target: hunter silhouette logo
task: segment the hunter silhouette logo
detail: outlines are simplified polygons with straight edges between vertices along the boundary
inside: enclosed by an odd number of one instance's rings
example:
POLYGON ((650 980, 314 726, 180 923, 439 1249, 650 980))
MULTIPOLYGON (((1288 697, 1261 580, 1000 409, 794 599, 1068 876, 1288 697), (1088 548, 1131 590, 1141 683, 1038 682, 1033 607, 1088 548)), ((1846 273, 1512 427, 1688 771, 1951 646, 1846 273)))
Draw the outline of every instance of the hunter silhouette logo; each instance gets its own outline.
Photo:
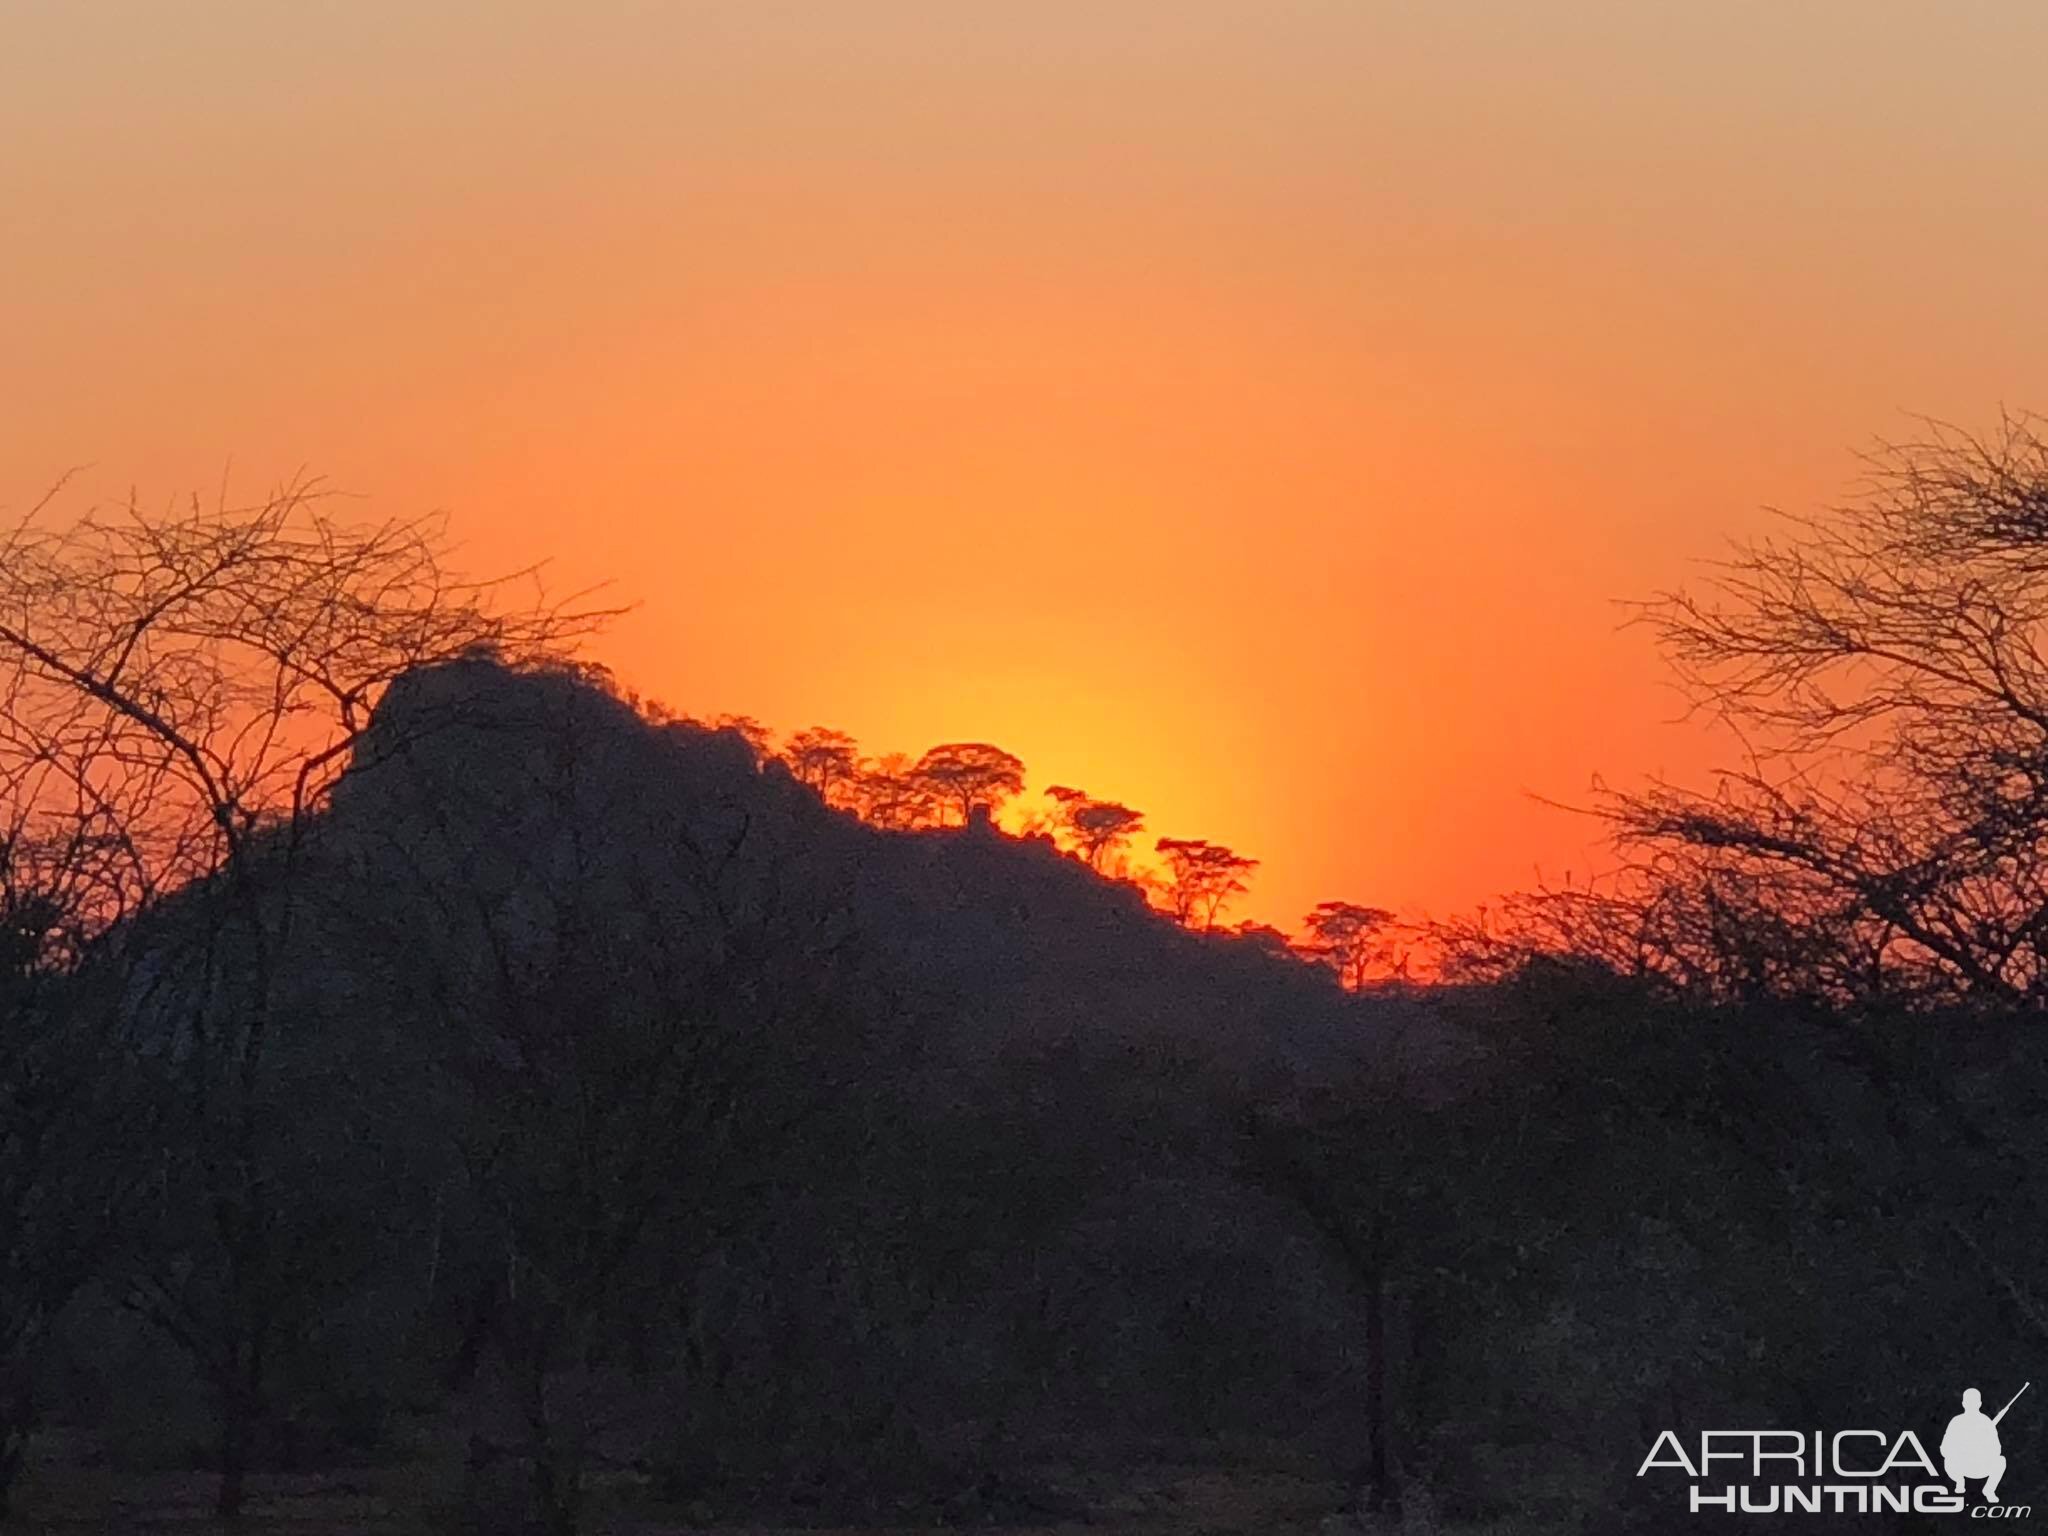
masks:
POLYGON ((1681 1473, 1689 1482, 1687 1500, 1691 1513, 1965 1514, 1972 1519, 2012 1519, 2030 1516, 2031 1506, 2003 1502, 1999 1490, 2008 1466, 1998 1426, 2032 1384, 2027 1381, 1994 1416, 1983 1413, 1981 1393, 1973 1386, 1961 1394, 1962 1412, 1951 1417, 1938 1445, 1939 1467, 1913 1429, 1718 1429, 1699 1432, 1696 1452, 1675 1430, 1662 1430, 1635 1475, 1681 1473), (1967 1487, 1972 1480, 1981 1484, 1981 1501, 1972 1505, 1967 1487))
POLYGON ((1966 1494, 1965 1480, 1983 1478, 1983 1497, 1988 1504, 2001 1503, 1997 1489, 2007 1467, 1997 1426, 2031 1384, 2029 1380, 1995 1416, 1987 1418, 1981 1411, 1981 1394, 1974 1386, 1962 1394, 1963 1412, 1951 1419, 1940 1445, 1944 1470, 1952 1481, 1958 1494, 1966 1494))

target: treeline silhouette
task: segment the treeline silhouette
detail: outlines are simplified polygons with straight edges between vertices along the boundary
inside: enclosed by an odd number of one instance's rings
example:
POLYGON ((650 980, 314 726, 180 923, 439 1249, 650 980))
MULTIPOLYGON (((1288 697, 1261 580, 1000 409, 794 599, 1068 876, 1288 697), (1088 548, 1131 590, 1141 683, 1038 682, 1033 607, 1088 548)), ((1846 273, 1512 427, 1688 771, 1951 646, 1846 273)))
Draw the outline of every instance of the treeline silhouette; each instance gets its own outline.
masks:
MULTIPOLYGON (((1261 861, 1205 839, 1158 836, 1148 863, 1132 847, 1146 827, 1144 811, 1056 783, 1042 791, 1047 805, 1019 817, 1018 836, 1049 842, 1105 878, 1128 884, 1183 927, 1207 933, 1227 932, 1294 958, 1327 967, 1348 989, 1377 985, 1392 989, 1413 979, 1415 959, 1432 955, 1443 928, 1429 922, 1404 922, 1391 910, 1338 899, 1319 903, 1303 916, 1294 936, 1260 922, 1223 923, 1225 911, 1248 890, 1261 861)), ((1026 794, 1026 764, 993 743, 966 742, 936 745, 914 759, 902 752, 865 757, 853 735, 830 727, 812 726, 793 733, 778 746, 775 731, 752 716, 725 714, 698 719, 620 687, 608 673, 585 671, 594 684, 615 691, 652 722, 685 724, 735 735, 762 765, 778 764, 825 803, 874 827, 895 831, 994 826, 1000 814, 1026 794)))
MULTIPOLYGON (((762 764, 778 763, 827 804, 875 827, 897 831, 989 825, 1025 792, 1026 767, 1021 759, 993 744, 972 742, 936 745, 914 759, 899 753, 864 757, 855 738, 837 729, 814 725, 794 733, 778 748, 774 731, 751 716, 720 715, 698 720, 627 692, 630 703, 656 722, 678 722, 735 734, 762 764)), ((1223 913, 1249 889, 1261 861, 1205 839, 1160 837, 1152 843, 1153 864, 1134 859, 1132 845, 1146 827, 1143 811, 1057 783, 1042 792, 1049 806, 1023 815, 1018 835, 1049 841, 1104 877, 1130 884, 1182 926, 1211 933, 1224 929, 1223 913)), ((1227 931, 1328 968, 1350 988, 1409 978, 1411 946, 1421 936, 1415 924, 1403 925, 1391 910, 1344 901, 1327 901, 1305 914, 1297 938, 1255 921, 1229 925, 1227 931)), ((612 678, 591 676, 607 688, 616 686, 612 678)))
MULTIPOLYGON (((1965 1384, 1994 1390, 2041 1331, 2043 1066, 2035 1044, 2048 820, 2048 454, 2023 420, 1986 443, 1942 432, 1881 459, 1863 500, 1732 557, 1721 597, 1676 594, 1645 613, 1720 707, 1748 711, 1751 767, 1708 796, 1666 787, 1609 801, 1623 872, 1600 886, 1528 893, 1432 933, 1434 980, 1390 986, 1385 911, 1326 902, 1294 943, 1220 923, 1251 862, 1200 839, 1155 838, 1156 885, 1128 878, 1142 813, 1060 785, 1036 835, 997 830, 1024 766, 986 743, 868 761, 842 733, 687 720, 638 702, 571 654, 606 614, 451 574, 434 524, 350 525, 308 486, 252 510, 96 513, 53 532, 24 522, 0 552, 0 1488, 26 1517, 110 1529, 145 1521, 126 1492, 155 1471, 205 1468, 222 1518, 257 1517, 277 1473, 382 1466, 432 1528, 571 1532, 637 1517, 963 1525, 1085 1516, 1160 1460, 1286 1468, 1310 1491, 1294 1516, 1623 1532, 1667 1523, 1684 1494, 1633 1473, 1663 1428, 1937 1426, 1965 1384)), ((2002 1430, 2015 1469, 2041 1464, 2039 1428, 2016 1412, 2002 1430)))

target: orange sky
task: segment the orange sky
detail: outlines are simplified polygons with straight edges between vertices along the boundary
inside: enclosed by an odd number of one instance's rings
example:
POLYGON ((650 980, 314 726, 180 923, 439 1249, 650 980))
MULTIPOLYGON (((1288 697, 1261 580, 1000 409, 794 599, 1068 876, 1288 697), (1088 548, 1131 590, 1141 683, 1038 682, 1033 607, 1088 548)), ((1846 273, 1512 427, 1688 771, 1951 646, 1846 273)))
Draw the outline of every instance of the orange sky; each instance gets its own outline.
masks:
POLYGON ((599 650, 632 684, 687 710, 843 726, 876 750, 990 738, 1026 759, 1034 788, 1065 781, 1145 807, 1157 832, 1222 839, 1267 861, 1250 914, 1285 924, 1323 896, 1442 912, 1588 860, 1583 826, 1530 800, 1703 763, 1641 634, 1617 632, 1610 600, 1672 581, 1767 502, 1809 507, 1850 480, 1853 448, 1920 411, 1981 425, 2003 404, 2048 408, 2048 5, 1831 0, 1036 1, 1030 5, 780 0, 297 0, 11 0, 0 8, 0 502, 20 507, 67 465, 90 464, 70 505, 136 488, 151 502, 231 477, 250 494, 302 463, 391 513, 446 507, 476 566, 555 556, 561 585, 608 577, 641 606, 599 650))

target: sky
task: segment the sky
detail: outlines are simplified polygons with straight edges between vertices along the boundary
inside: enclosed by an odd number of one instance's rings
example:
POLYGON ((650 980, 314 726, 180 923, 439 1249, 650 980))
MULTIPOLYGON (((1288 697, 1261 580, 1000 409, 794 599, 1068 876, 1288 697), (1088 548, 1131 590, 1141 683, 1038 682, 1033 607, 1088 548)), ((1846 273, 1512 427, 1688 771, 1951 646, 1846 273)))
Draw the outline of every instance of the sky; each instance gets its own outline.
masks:
POLYGON ((364 517, 444 510, 472 571, 547 561, 550 585, 634 605, 592 652, 638 691, 685 711, 846 728, 873 752, 988 739, 1025 759, 1032 789, 1066 783, 1145 809, 1152 833, 1219 840, 1265 861, 1244 914, 1287 926, 1325 897, 1442 915, 1606 861, 1577 805, 1595 783, 1703 777, 1730 748, 1688 722, 1650 642, 1616 604, 1691 579, 1726 540, 1843 496, 1873 438, 1910 434, 1917 413, 1982 428, 2003 408, 2048 408, 2048 7, 2035 0, 1264 0, 1034 1, 685 0, 0 0, 0 507, 22 509, 74 465, 59 517, 106 499, 253 498, 301 468, 360 498, 364 517))

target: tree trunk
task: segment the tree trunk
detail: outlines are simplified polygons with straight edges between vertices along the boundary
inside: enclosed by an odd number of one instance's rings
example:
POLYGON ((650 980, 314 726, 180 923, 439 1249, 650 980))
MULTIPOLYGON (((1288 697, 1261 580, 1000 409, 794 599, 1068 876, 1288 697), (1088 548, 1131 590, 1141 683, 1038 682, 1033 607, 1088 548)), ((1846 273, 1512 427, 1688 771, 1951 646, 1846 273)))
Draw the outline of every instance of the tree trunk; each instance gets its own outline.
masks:
POLYGON ((1398 1515, 1399 1499, 1390 1467, 1387 1376, 1386 1292, 1384 1266, 1375 1259, 1365 1284, 1367 1458, 1364 1470, 1364 1509, 1371 1514, 1398 1515))

